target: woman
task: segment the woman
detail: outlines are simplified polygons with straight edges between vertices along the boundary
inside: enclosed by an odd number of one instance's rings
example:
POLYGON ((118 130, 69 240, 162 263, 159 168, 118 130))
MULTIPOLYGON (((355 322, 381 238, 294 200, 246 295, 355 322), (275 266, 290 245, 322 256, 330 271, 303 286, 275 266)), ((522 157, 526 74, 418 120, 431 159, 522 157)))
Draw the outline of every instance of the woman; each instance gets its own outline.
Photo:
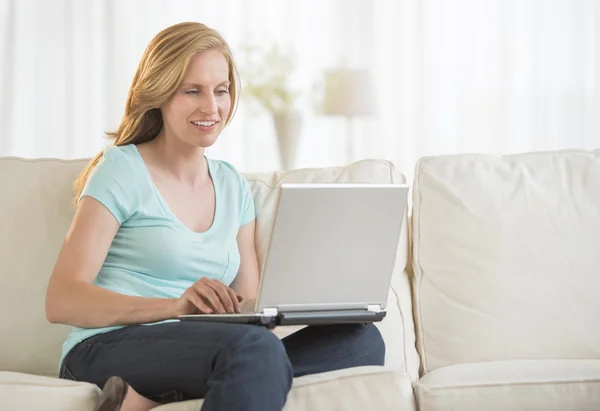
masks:
POLYGON ((229 163, 205 158, 204 149, 214 144, 224 127, 231 121, 238 96, 239 87, 231 51, 219 33, 199 23, 181 23, 163 30, 151 41, 142 58, 129 91, 125 114, 117 131, 111 134, 115 142, 94 160, 77 181, 76 212, 50 279, 45 303, 48 321, 74 326, 64 344, 60 372, 62 378, 91 382, 104 387, 97 410, 147 410, 166 402, 204 397, 203 410, 282 410, 294 377, 354 366, 383 364, 385 351, 382 339, 374 325, 347 325, 306 328, 281 340, 268 330, 258 326, 211 323, 185 323, 174 320, 181 314, 240 312, 240 303, 256 297, 259 275, 255 243, 255 209, 248 183, 229 163))

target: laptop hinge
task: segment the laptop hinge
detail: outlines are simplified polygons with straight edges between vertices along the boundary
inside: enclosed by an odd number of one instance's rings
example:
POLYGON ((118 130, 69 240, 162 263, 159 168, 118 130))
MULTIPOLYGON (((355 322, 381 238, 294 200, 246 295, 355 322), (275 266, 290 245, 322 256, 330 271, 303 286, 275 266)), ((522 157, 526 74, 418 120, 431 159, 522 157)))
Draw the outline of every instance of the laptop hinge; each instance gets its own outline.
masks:
POLYGON ((263 310, 263 314, 264 316, 275 317, 278 315, 278 309, 276 308, 264 308, 263 310))
POLYGON ((378 313, 381 312, 381 306, 379 305, 368 305, 367 307, 367 311, 372 312, 378 313))

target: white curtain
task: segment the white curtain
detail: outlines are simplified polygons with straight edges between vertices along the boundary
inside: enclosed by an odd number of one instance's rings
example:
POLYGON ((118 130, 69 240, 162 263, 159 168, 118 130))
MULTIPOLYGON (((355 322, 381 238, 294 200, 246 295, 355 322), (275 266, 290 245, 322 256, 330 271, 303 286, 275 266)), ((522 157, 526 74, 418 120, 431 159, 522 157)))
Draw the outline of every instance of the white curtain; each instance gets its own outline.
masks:
MULTIPOLYGON (((200 21, 222 32, 236 53, 247 42, 267 44, 275 42, 294 52, 298 63, 298 82, 310 96, 310 86, 324 70, 341 65, 370 70, 375 80, 373 92, 378 113, 373 117, 354 121, 352 128, 357 139, 356 158, 387 158, 410 177, 416 161, 420 156, 466 152, 510 153, 534 150, 600 147, 600 2, 593 0, 180 0, 0 0, 0 156, 77 158, 91 156, 107 144, 103 132, 115 129, 122 115, 125 98, 136 66, 147 43, 160 29, 180 21, 200 21)), ((274 129, 269 115, 250 112, 243 101, 235 120, 208 154, 234 163, 243 171, 265 171, 279 167, 274 129)), ((306 113, 297 160, 297 167, 329 166, 346 163, 346 128, 342 118, 322 116, 307 103, 302 107, 306 113)))
POLYGON ((376 44, 379 49, 377 66, 381 83, 378 90, 387 95, 385 111, 381 114, 381 133, 388 136, 385 152, 393 153, 398 164, 411 164, 420 156, 469 152, 504 153, 572 148, 600 148, 600 2, 596 0, 409 0, 391 2, 385 7, 376 7, 376 44))

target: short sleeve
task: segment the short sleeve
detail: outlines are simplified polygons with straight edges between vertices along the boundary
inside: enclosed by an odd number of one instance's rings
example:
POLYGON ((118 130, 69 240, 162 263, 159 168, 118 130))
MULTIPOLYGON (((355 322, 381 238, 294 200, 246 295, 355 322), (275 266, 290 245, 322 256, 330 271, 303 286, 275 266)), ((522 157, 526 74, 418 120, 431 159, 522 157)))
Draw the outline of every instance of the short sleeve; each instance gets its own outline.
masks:
POLYGON ((133 175, 131 165, 126 155, 119 146, 111 146, 104 151, 103 155, 92 171, 85 184, 79 200, 84 196, 89 196, 95 199, 105 206, 114 216, 119 224, 123 224, 126 220, 130 218, 134 211, 134 192, 135 186, 130 181, 133 175))
POLYGON ((240 212, 241 218, 240 226, 247 224, 254 220, 256 216, 254 200, 252 192, 249 184, 247 180, 241 174, 240 178, 242 189, 242 195, 241 208, 240 212))

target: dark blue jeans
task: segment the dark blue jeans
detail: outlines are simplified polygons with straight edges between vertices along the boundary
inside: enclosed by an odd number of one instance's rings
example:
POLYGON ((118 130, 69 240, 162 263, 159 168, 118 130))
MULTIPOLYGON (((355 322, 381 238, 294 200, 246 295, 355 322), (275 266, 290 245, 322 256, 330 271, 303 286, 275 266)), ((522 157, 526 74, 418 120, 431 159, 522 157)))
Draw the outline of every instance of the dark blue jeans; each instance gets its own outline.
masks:
POLYGON ((200 398, 205 398, 201 411, 230 410, 243 410, 280 411, 286 401, 293 377, 364 365, 384 365, 385 348, 383 340, 376 326, 362 324, 307 327, 281 340, 270 331, 260 326, 217 323, 172 322, 147 326, 141 325, 129 326, 92 337, 73 348, 64 359, 60 374, 61 378, 90 382, 102 387, 108 378, 115 375, 123 378, 140 394, 161 403, 200 398))

